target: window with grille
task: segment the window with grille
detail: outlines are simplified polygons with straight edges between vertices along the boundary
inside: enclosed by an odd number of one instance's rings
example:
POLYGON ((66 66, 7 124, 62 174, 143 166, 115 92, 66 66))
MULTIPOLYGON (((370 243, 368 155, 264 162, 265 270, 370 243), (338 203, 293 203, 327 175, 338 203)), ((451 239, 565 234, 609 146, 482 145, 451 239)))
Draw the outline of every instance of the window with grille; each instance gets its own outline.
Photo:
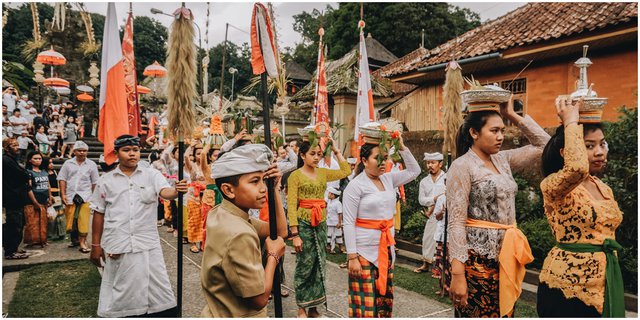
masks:
MULTIPOLYGON (((512 80, 501 81, 500 86, 506 90, 511 91, 514 95, 514 109, 517 114, 524 117, 525 113, 526 97, 526 78, 521 78, 511 81, 512 80)), ((507 121, 507 125, 514 125, 508 121, 507 121)))
POLYGON ((513 94, 526 93, 526 79, 524 78, 520 78, 522 79, 517 79, 513 81, 507 80, 509 81, 502 81, 501 83, 501 87, 512 92, 513 94))

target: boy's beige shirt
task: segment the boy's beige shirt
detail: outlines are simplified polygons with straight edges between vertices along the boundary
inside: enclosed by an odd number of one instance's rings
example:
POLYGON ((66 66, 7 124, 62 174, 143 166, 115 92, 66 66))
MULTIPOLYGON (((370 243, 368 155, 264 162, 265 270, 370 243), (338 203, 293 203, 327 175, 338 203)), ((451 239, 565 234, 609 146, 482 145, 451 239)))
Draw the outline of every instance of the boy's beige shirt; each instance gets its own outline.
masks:
POLYGON ((256 296, 264 293, 264 282, 265 276, 262 262, 260 242, 257 231, 265 222, 252 218, 245 212, 227 200, 223 200, 222 203, 209 212, 207 220, 207 237, 204 250, 201 273, 201 282, 205 295, 206 305, 202 312, 202 317, 223 317, 227 318, 240 317, 267 317, 266 307, 259 310, 253 309, 245 299, 256 296))

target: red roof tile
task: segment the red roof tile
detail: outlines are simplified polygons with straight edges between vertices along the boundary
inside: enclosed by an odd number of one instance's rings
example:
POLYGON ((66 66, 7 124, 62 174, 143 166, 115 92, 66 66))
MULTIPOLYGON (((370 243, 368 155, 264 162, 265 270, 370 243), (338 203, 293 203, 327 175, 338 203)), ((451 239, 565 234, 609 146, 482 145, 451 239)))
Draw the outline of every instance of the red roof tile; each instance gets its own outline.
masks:
POLYGON ((595 3, 579 3, 575 2, 561 3, 529 3, 499 18, 487 22, 480 26, 465 33, 456 39, 451 40, 431 50, 421 48, 412 52, 379 70, 380 74, 385 77, 398 75, 413 71, 419 68, 437 64, 449 61, 454 54, 457 59, 467 58, 504 50, 518 46, 527 45, 568 36, 630 21, 635 18, 637 24, 638 6, 637 2, 595 3))

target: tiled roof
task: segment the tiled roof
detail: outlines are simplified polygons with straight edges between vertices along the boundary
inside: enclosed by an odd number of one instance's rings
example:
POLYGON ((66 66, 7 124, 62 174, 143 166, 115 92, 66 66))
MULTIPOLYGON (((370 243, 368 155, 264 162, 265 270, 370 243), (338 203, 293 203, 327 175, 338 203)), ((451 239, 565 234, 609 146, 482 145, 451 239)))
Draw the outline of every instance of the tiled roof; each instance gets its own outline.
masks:
POLYGON ((457 59, 467 58, 505 50, 514 47, 528 45, 603 28, 634 20, 637 24, 638 8, 637 2, 613 2, 609 3, 593 2, 569 2, 563 3, 531 2, 503 16, 482 25, 465 33, 456 39, 451 40, 431 50, 419 49, 408 54, 397 61, 380 69, 381 76, 388 77, 414 71, 419 68, 446 62, 453 56, 457 59))

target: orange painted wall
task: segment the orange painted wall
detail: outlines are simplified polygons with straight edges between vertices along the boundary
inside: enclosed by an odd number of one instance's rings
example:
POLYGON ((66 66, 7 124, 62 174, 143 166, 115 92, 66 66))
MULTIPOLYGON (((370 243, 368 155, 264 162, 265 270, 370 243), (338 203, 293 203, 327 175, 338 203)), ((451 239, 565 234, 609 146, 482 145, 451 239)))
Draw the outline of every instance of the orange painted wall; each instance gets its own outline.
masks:
MULTIPOLYGON (((617 110, 620 106, 637 107, 638 76, 637 72, 638 64, 638 53, 636 49, 627 51, 596 55, 588 54, 593 64, 588 70, 588 82, 594 84, 593 90, 597 92, 599 97, 608 97, 609 101, 604 112, 603 119, 607 121, 617 121, 618 114, 617 110)), ((526 107, 525 112, 537 121, 542 127, 553 127, 559 124, 555 110, 554 102, 558 95, 569 94, 575 90, 575 83, 579 76, 579 69, 572 64, 580 57, 544 63, 534 63, 519 76, 527 79, 526 107)), ((509 80, 513 79, 520 70, 512 72, 485 76, 481 74, 473 74, 481 83, 509 80)))

